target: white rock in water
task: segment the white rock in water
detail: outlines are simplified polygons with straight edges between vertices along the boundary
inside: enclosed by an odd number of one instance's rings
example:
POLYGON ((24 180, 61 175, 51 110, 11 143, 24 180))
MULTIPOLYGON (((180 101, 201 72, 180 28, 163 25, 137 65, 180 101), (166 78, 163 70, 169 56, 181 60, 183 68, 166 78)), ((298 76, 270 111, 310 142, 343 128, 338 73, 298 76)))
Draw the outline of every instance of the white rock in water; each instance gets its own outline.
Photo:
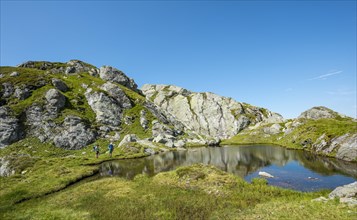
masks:
POLYGON ((269 178, 274 178, 274 176, 266 172, 259 172, 258 175, 261 176, 269 178))

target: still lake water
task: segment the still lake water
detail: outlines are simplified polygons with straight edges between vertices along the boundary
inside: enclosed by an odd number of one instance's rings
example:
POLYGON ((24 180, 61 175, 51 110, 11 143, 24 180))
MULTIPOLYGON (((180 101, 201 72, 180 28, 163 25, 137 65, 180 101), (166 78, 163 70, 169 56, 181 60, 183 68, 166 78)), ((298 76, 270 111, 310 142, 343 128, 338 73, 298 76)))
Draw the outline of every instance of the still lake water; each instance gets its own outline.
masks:
POLYGON ((318 156, 308 152, 297 150, 292 150, 276 146, 262 145, 250 145, 248 146, 234 146, 212 147, 205 147, 189 149, 185 151, 167 152, 143 158, 111 161, 103 163, 100 168, 100 175, 103 176, 113 175, 131 179, 138 174, 144 174, 152 176, 160 172, 173 170, 181 166, 186 166, 198 163, 213 165, 222 170, 241 177, 249 182, 254 178, 259 177, 258 172, 262 171, 270 173, 275 178, 267 178, 269 185, 273 185, 281 187, 303 191, 316 191, 322 189, 333 189, 339 186, 351 183, 357 180, 357 163, 352 163, 325 157, 318 156))

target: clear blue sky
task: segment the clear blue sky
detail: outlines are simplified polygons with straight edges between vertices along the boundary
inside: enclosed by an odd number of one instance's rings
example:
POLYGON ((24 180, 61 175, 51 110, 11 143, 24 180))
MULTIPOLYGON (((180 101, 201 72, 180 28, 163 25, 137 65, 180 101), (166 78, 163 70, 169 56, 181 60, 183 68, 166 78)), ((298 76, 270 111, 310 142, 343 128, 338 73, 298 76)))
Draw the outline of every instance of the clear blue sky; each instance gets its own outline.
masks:
POLYGON ((208 91, 275 111, 287 118, 296 117, 303 111, 314 106, 322 105, 356 118, 356 1, 338 1, 238 1, 134 1, 57 1, 53 2, 39 1, 1 1, 1 66, 12 66, 28 60, 42 60, 66 62, 71 59, 79 59, 97 66, 110 65, 122 70, 141 86, 146 83, 157 84, 173 84, 198 92, 208 91))

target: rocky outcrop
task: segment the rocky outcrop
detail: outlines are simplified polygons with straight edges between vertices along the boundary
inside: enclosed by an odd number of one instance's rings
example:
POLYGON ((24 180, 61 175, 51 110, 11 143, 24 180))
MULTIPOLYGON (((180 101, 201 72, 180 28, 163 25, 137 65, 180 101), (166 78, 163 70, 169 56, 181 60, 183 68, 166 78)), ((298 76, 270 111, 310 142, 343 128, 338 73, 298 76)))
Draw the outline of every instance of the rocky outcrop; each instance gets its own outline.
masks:
POLYGON ((187 128, 207 137, 229 138, 235 135, 240 131, 245 128, 251 123, 256 123, 265 120, 274 114, 264 109, 259 108, 247 105, 237 102, 230 98, 223 97, 212 93, 194 93, 182 88, 176 86, 160 85, 147 85, 142 86, 142 90, 148 100, 152 101, 165 112, 167 112, 172 115, 187 128))
POLYGON ((14 91, 14 86, 10 83, 8 82, 6 82, 2 84, 2 96, 3 98, 7 98, 11 96, 13 95, 11 94, 13 94, 15 90, 14 91))
POLYGON ((53 78, 52 80, 52 84, 54 87, 62 92, 64 92, 68 91, 69 88, 68 87, 63 81, 59 79, 53 78))
POLYGON ((102 92, 93 92, 92 89, 87 89, 86 93, 85 91, 85 96, 88 102, 88 103, 92 109, 96 114, 96 118, 97 122, 107 125, 114 126, 119 126, 121 122, 122 113, 122 109, 116 100, 102 92))
POLYGON ((47 108, 49 112, 58 112, 65 106, 65 102, 66 102, 65 96, 55 89, 49 89, 45 95, 45 97, 48 103, 47 108))
POLYGON ((140 124, 144 129, 148 129, 149 125, 148 127, 149 122, 146 118, 146 112, 145 110, 141 110, 140 113, 140 124))
POLYGON ((135 142, 139 141, 138 140, 138 137, 134 134, 127 134, 129 135, 125 135, 121 142, 120 142, 118 146, 120 147, 125 146, 130 143, 135 142))
POLYGON ((166 125, 159 122, 160 121, 155 120, 153 121, 152 122, 152 133, 153 137, 155 137, 161 134, 164 135, 176 136, 177 135, 173 129, 166 125))
POLYGON ((23 132, 22 130, 18 119, 12 116, 10 109, 7 107, 0 107, 0 148, 2 148, 19 140, 23 137, 23 132))
POLYGON ((353 183, 339 187, 338 187, 332 191, 329 195, 330 200, 331 199, 338 198, 340 199, 340 202, 347 203, 353 205, 357 205, 357 182, 355 182, 353 183))
POLYGON ((65 68, 65 73, 68 74, 75 73, 86 72, 90 71, 91 68, 87 66, 84 62, 77 60, 71 60, 65 64, 67 64, 66 70, 65 68))
POLYGON ((83 123, 81 118, 76 116, 67 116, 65 119, 63 124, 61 128, 59 128, 60 132, 59 134, 54 137, 54 144, 58 147, 60 147, 66 149, 75 150, 80 149, 90 144, 94 141, 96 136, 94 132, 87 126, 83 123))
POLYGON ((66 63, 53 62, 43 61, 28 61, 18 65, 17 67, 28 68, 33 68, 41 70, 46 70, 52 73, 56 74, 60 73, 69 74, 74 74, 82 72, 88 72, 95 68, 93 68, 93 66, 79 60, 71 60, 66 63))
POLYGON ((353 134, 355 135, 349 135, 338 143, 332 141, 332 144, 336 144, 335 143, 339 145, 339 148, 336 154, 336 158, 337 158, 348 161, 357 161, 357 134, 353 134))
POLYGON ((178 121, 176 117, 169 113, 163 110, 159 107, 150 101, 145 101, 143 105, 147 110, 151 112, 151 114, 155 116, 161 123, 165 124, 169 124, 173 126, 177 133, 182 133, 185 128, 185 125, 179 121, 178 121))
MULTIPOLYGON (((316 152, 324 154, 330 154, 333 152, 337 152, 336 154, 336 158, 341 159, 347 161, 353 161, 357 160, 357 134, 344 134, 344 135, 333 138, 331 140, 324 134, 323 133, 312 145, 312 149, 316 152)), ((311 141, 310 139, 310 143, 311 145, 311 141)))
POLYGON ((5 158, 0 158, 0 177, 5 177, 10 176, 14 174, 15 174, 15 170, 11 169, 10 165, 10 161, 7 158, 3 157, 5 158))
POLYGON ((332 110, 325 107, 320 106, 318 107, 314 107, 300 114, 301 115, 297 118, 299 119, 302 118, 307 119, 311 119, 315 120, 325 118, 334 118, 339 115, 337 112, 332 111, 332 110))
POLYGON ((15 89, 14 96, 20 100, 23 100, 28 98, 31 94, 30 90, 26 87, 22 88, 20 87, 18 87, 15 89))
POLYGON ((269 127, 267 127, 263 128, 264 133, 272 135, 277 134, 279 134, 281 131, 282 127, 278 124, 274 124, 269 127))
POLYGON ((132 107, 133 107, 131 102, 129 98, 126 95, 120 88, 120 87, 110 82, 106 82, 108 83, 103 84, 101 88, 101 89, 105 91, 112 97, 113 97, 120 106, 121 108, 128 109, 132 107))
POLYGON ((128 77, 121 71, 113 67, 108 66, 104 66, 100 68, 99 73, 100 78, 101 78, 104 80, 117 83, 129 88, 135 91, 139 91, 137 89, 137 85, 134 81, 134 80, 128 77))
POLYGON ((52 119, 56 117, 57 113, 55 112, 46 112, 46 111, 43 106, 36 104, 34 104, 28 108, 25 113, 25 115, 26 119, 25 124, 27 128, 26 132, 28 136, 33 136, 38 138, 43 142, 48 141, 53 139, 53 135, 55 134, 55 129, 57 126, 53 121, 52 119))

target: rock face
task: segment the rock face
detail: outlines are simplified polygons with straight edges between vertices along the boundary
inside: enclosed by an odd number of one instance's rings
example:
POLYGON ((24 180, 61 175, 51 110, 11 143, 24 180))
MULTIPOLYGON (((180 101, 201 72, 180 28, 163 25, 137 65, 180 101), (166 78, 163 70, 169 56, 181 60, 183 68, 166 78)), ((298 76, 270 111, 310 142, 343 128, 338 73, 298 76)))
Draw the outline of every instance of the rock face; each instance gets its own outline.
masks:
POLYGON ((66 102, 65 96, 60 93, 60 92, 55 89, 51 89, 46 93, 45 97, 49 105, 48 104, 49 111, 53 111, 51 110, 58 112, 65 106, 65 100, 66 102))
POLYGON ((96 120, 100 123, 107 125, 115 126, 119 126, 121 122, 122 110, 120 106, 115 99, 109 96, 108 96, 102 92, 92 92, 91 88, 86 90, 85 96, 88 102, 88 103, 92 109, 96 114, 96 120))
POLYGON ((120 88, 120 87, 110 82, 106 82, 108 83, 103 84, 101 88, 103 90, 107 92, 108 92, 109 95, 114 98, 121 107, 121 108, 128 109, 132 107, 133 107, 130 100, 126 95, 120 88))
POLYGON ((172 115, 189 129, 197 132, 208 137, 229 138, 233 136, 246 127, 251 123, 256 123, 264 120, 272 116, 272 113, 264 109, 259 108, 247 105, 237 102, 232 99, 216 95, 212 93, 194 93, 182 88, 176 86, 160 85, 150 85, 146 84, 142 88, 143 93, 146 95, 147 99, 152 101, 165 112, 167 112, 172 115))
POLYGON ((324 134, 317 139, 315 143, 312 144, 312 147, 316 152, 325 154, 329 154, 335 151, 336 153, 336 158, 341 159, 347 161, 352 161, 357 159, 357 134, 345 134, 341 136, 335 137, 328 141, 324 140, 328 137, 324 134))
POLYGON ((101 78, 104 80, 117 83, 127 87, 135 91, 137 91, 137 85, 134 81, 134 80, 128 77, 121 71, 115 68, 108 66, 104 66, 100 68, 99 73, 100 78, 101 78))
POLYGON ((357 134, 353 134, 355 135, 350 135, 343 140, 339 143, 340 147, 337 152, 336 157, 343 160, 350 161, 357 160, 357 134))
POLYGON ((140 125, 145 129, 149 128, 148 127, 148 123, 149 123, 147 119, 146 118, 146 112, 145 110, 141 110, 140 113, 140 125))
POLYGON ((325 118, 334 118, 339 115, 337 112, 332 111, 332 110, 325 107, 319 106, 321 107, 314 107, 302 113, 301 114, 298 118, 313 119, 315 120, 325 118))
POLYGON ((10 144, 19 140, 23 137, 23 133, 20 125, 19 120, 12 116, 11 115, 10 109, 6 107, 0 107, 0 148, 2 148, 10 144))
POLYGON ((73 150, 82 148, 93 142, 95 139, 95 133, 87 126, 82 122, 81 118, 74 116, 67 116, 64 121, 63 126, 60 133, 54 137, 54 142, 57 147, 61 147, 61 148, 73 150))
POLYGON ((43 142, 45 141, 52 140, 54 134, 54 130, 57 125, 51 120, 57 116, 57 112, 46 112, 45 108, 41 105, 33 104, 33 105, 29 107, 26 111, 26 119, 25 124, 28 128, 27 131, 27 135, 37 137, 43 142))

